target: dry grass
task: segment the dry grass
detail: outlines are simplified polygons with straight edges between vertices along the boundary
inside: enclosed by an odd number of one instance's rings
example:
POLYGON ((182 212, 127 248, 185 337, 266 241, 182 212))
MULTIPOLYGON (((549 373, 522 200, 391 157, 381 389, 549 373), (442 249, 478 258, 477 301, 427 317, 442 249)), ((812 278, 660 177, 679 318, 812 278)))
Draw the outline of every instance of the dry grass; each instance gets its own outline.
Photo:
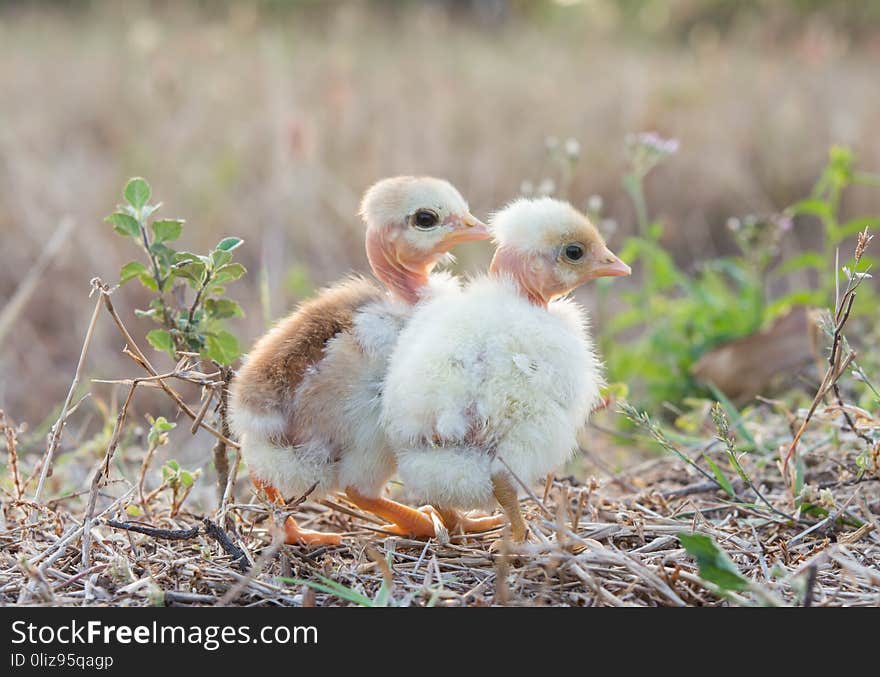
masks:
MULTIPOLYGON (((36 605, 345 605, 349 604, 438 605, 675 605, 768 604, 874 606, 880 604, 880 534, 875 514, 880 510, 880 471, 876 447, 870 472, 856 470, 856 457, 863 451, 855 434, 839 431, 840 411, 831 406, 816 413, 801 441, 806 496, 828 514, 797 514, 781 471, 781 457, 791 437, 786 417, 762 406, 743 424, 764 449, 778 449, 781 454, 750 452, 740 459, 751 483, 775 510, 757 499, 743 482, 735 482, 736 500, 673 457, 655 458, 624 472, 581 483, 572 478, 556 479, 546 485, 541 510, 528 499, 523 502, 532 535, 526 545, 512 545, 500 530, 473 537, 452 536, 447 543, 413 541, 383 534, 373 518, 338 498, 325 505, 303 504, 296 512, 305 527, 346 532, 348 537, 342 547, 311 549, 280 545, 280 525, 285 515, 247 496, 218 512, 232 543, 224 547, 203 528, 202 517, 185 509, 172 516, 167 494, 156 495, 147 506, 151 526, 169 530, 192 530, 185 540, 170 540, 113 528, 108 520, 131 520, 124 508, 138 502, 132 474, 116 471, 98 493, 89 555, 85 561, 81 537, 89 500, 85 494, 57 497, 40 504, 8 497, 5 501, 0 603, 36 605), (750 582, 748 590, 721 592, 699 577, 694 560, 683 550, 676 534, 693 531, 712 536, 750 582), (246 562, 229 556, 235 546, 246 552, 246 562), (310 580, 315 590, 291 579, 310 580), (342 587, 333 593, 327 579, 342 587)), ((704 452, 725 470, 723 443, 716 438, 684 452, 697 459, 704 452)), ((880 419, 859 416, 856 423, 861 431, 880 429, 880 419)))

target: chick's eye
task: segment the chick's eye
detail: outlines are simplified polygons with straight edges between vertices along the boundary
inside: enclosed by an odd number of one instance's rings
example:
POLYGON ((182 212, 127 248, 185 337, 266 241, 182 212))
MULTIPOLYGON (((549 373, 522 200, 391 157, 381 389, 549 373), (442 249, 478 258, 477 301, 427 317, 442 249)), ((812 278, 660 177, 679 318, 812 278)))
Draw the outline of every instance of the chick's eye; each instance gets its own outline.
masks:
POLYGON ((583 257, 585 252, 583 246, 579 244, 569 244, 564 247, 563 253, 566 259, 575 262, 581 260, 583 257))
POLYGON ((423 209, 416 211, 412 218, 412 222, 417 228, 428 229, 435 227, 439 221, 437 214, 429 210, 423 209))

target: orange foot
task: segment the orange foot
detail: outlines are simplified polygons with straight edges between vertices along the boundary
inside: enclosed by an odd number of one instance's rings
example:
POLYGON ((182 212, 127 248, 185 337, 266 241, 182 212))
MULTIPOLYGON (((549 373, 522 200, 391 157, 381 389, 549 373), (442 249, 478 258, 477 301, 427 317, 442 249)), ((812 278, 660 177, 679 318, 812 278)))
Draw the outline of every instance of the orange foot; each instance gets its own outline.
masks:
MULTIPOLYGON (((343 539, 340 533, 326 533, 300 528, 295 519, 291 516, 286 519, 284 527, 285 531, 285 544, 292 545, 339 545, 343 539)), ((270 502, 280 505, 285 505, 286 501, 280 491, 270 484, 257 478, 251 478, 258 491, 265 493, 266 497, 270 502)))
POLYGON ((445 530, 442 519, 434 508, 427 506, 419 510, 410 507, 382 497, 371 497, 365 496, 352 487, 348 487, 345 492, 350 501, 360 508, 392 522, 383 526, 383 529, 399 535, 420 538, 432 538, 438 536, 440 532, 445 530))
POLYGON ((342 541, 342 535, 338 533, 328 533, 305 529, 300 528, 293 517, 288 517, 284 524, 285 534, 285 544, 310 545, 339 545, 342 541))
POLYGON ((483 532, 504 525, 508 519, 503 515, 496 515, 480 517, 471 517, 456 510, 446 509, 438 511, 444 523, 452 534, 471 534, 483 532))

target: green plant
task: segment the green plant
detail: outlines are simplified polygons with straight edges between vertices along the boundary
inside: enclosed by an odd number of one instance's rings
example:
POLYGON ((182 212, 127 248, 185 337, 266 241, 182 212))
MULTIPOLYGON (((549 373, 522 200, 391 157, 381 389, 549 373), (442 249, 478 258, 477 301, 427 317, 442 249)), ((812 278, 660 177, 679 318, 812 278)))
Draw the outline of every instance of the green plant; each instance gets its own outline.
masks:
POLYGON ((233 261, 233 251, 244 241, 237 237, 224 237, 206 256, 178 250, 171 244, 182 235, 184 221, 179 219, 154 219, 155 214, 162 203, 150 204, 151 188, 144 179, 137 177, 129 180, 123 192, 125 200, 106 220, 121 235, 128 238, 142 250, 145 260, 126 263, 120 271, 120 285, 136 278, 147 289, 155 294, 146 310, 135 311, 138 316, 149 318, 161 326, 147 333, 147 339, 154 348, 164 352, 176 360, 179 353, 197 353, 200 357, 213 360, 222 365, 230 365, 241 353, 236 336, 223 329, 223 320, 244 315, 236 301, 225 297, 225 285, 243 276, 246 270, 242 264, 233 261))
POLYGON ((386 581, 383 582, 376 594, 375 598, 370 598, 355 590, 322 575, 316 574, 319 581, 314 581, 302 579, 280 577, 276 580, 290 584, 307 586, 317 591, 332 595, 344 601, 363 607, 386 607, 392 605, 389 595, 389 589, 386 581))
MULTIPOLYGON (((621 295, 628 306, 608 319, 603 336, 603 351, 611 380, 629 383, 639 401, 654 407, 663 402, 680 402, 688 396, 706 394, 706 390, 691 377, 690 368, 706 351, 725 341, 750 334, 758 329, 764 321, 766 274, 787 224, 783 219, 750 217, 742 220, 731 220, 729 226, 740 251, 738 255, 706 261, 691 274, 680 268, 662 244, 663 224, 650 217, 644 190, 644 180, 653 169, 678 150, 678 142, 647 133, 628 137, 627 144, 630 167, 623 180, 623 185, 635 208, 638 234, 625 240, 620 256, 632 264, 640 284, 639 288, 621 295)), ((607 307, 608 284, 601 280, 599 287, 603 307, 607 307)))
POLYGON ((705 581, 710 584, 721 594, 731 591, 743 591, 749 589, 750 583, 742 574, 727 554, 721 550, 710 536, 696 533, 690 534, 683 532, 676 535, 685 549, 697 562, 699 576, 705 581))
POLYGON ((161 471, 163 481, 156 493, 166 488, 170 488, 172 492, 172 502, 170 514, 172 516, 176 515, 192 489, 196 480, 201 476, 201 469, 189 470, 185 470, 175 459, 170 459, 162 466, 161 471))
MULTIPOLYGON (((626 139, 630 166, 622 185, 634 204, 638 234, 626 240, 619 255, 632 264, 640 287, 621 295, 627 306, 606 320, 602 347, 611 380, 628 383, 639 402, 653 409, 665 402, 679 403, 690 397, 706 397, 710 392, 691 375, 691 367, 704 354, 722 343, 752 334, 796 305, 833 306, 840 272, 846 275, 864 273, 875 261, 868 255, 842 269, 836 252, 843 241, 877 222, 876 218, 862 217, 840 224, 839 216, 842 191, 851 184, 880 185, 880 176, 854 171, 852 154, 845 148, 832 147, 828 164, 810 196, 779 215, 728 219, 728 229, 739 250, 738 254, 702 262, 692 273, 681 269, 662 245, 663 224, 651 219, 644 191, 644 179, 657 165, 678 150, 677 142, 649 133, 630 136, 626 139), (809 251, 777 264, 781 240, 793 227, 794 216, 817 215, 823 224, 824 251, 809 251), (799 288, 771 302, 767 295, 768 282, 802 269, 818 270, 819 282, 816 289, 799 288)), ((599 280, 600 309, 607 309, 608 281, 599 280)), ((870 310, 876 305, 869 302, 860 305, 870 310)), ((875 296, 866 286, 862 294, 875 296)))
MULTIPOLYGON (((880 175, 854 170, 854 154, 847 147, 833 146, 829 152, 829 159, 809 197, 794 204, 786 210, 789 216, 816 217, 822 225, 822 250, 807 250, 787 260, 774 270, 775 275, 780 276, 799 270, 813 270, 818 278, 818 286, 813 290, 796 290, 780 298, 768 307, 768 316, 773 316, 794 305, 813 305, 823 307, 833 305, 839 293, 837 286, 841 265, 837 252, 843 242, 870 227, 875 227, 880 221, 878 217, 862 216, 841 223, 841 203, 845 189, 855 185, 880 187, 880 175)), ((879 259, 866 255, 852 268, 852 272, 862 273, 877 265, 879 259)), ((875 313, 871 303, 865 303, 865 299, 877 296, 866 286, 861 292, 862 299, 856 313, 875 313)))

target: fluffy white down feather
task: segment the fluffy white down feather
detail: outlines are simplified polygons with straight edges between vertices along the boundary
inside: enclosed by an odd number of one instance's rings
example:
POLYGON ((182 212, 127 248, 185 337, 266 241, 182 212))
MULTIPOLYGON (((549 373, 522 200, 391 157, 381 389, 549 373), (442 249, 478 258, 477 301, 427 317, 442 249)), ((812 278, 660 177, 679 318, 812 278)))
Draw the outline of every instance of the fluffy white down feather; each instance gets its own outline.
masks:
POLYGON ((499 246, 512 245, 520 251, 540 251, 546 247, 548 241, 555 241, 561 239, 574 228, 581 226, 585 219, 570 203, 548 197, 540 198, 520 198, 510 203, 492 216, 491 225, 494 239, 499 246))
MULTIPOLYGON (((282 448, 270 442, 285 429, 287 416, 296 417, 298 396, 310 379, 335 360, 337 351, 346 351, 345 338, 339 335, 327 343, 320 365, 306 375, 292 402, 284 403, 283 411, 258 412, 241 405, 232 408, 231 426, 240 439, 242 455, 253 476, 269 483, 288 498, 301 495, 317 482, 317 486, 310 498, 316 498, 352 485, 365 495, 378 495, 395 470, 395 459, 380 423, 382 389, 389 358, 400 333, 415 307, 389 297, 368 305, 356 313, 352 335, 360 350, 360 359, 346 375, 346 389, 330 400, 334 403, 324 414, 320 431, 306 431, 309 436, 305 443, 282 448)), ((457 294, 460 286, 453 276, 440 272, 432 275, 422 294, 424 299, 457 294)))
POLYGON ((504 468, 500 456, 523 482, 531 483, 568 459, 577 445, 576 435, 598 400, 603 375, 589 336, 585 312, 571 300, 557 300, 544 310, 523 298, 510 280, 485 276, 476 279, 459 295, 442 295, 420 305, 399 337, 385 381, 382 403, 382 421, 396 454, 399 473, 409 493, 416 499, 459 508, 489 507, 493 504, 491 475, 504 468))

